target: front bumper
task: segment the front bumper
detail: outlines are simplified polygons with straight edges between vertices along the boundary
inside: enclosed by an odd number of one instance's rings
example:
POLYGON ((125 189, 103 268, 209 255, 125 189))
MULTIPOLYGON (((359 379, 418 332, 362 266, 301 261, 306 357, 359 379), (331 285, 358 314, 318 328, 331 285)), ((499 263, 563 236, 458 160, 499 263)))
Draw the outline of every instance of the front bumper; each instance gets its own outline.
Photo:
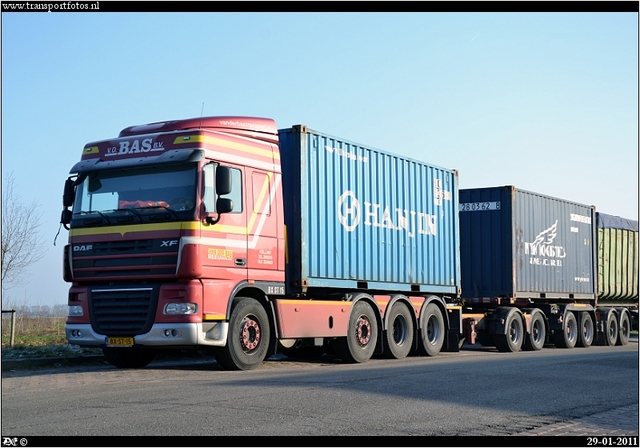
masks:
MULTIPOLYGON (((164 324, 154 324, 149 332, 134 336, 135 345, 156 347, 199 346, 214 346, 221 347, 226 345, 228 330, 228 322, 216 322, 164 324)), ((95 347, 104 346, 107 335, 95 333, 90 324, 67 324, 65 330, 67 339, 70 344, 95 347)))

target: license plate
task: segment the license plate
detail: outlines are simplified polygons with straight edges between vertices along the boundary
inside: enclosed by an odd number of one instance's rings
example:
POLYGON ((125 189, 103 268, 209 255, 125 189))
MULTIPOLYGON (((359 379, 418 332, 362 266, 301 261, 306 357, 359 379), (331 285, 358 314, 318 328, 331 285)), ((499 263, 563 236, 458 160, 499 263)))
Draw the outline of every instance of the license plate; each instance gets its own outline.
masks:
POLYGON ((107 337, 105 342, 108 347, 132 347, 134 344, 134 337, 107 337))

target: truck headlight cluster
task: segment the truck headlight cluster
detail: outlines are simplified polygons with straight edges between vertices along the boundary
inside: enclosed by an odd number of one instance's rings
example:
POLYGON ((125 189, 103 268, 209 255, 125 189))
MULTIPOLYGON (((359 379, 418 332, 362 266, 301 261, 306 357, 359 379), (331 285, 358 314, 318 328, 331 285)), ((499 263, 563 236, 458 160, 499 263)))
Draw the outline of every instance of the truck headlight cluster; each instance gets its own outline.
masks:
POLYGON ((69 306, 68 311, 68 316, 70 317, 74 317, 83 316, 83 308, 84 307, 75 305, 73 306, 69 306))
POLYGON ((169 303, 164 306, 163 314, 168 315, 189 315, 197 313, 197 303, 169 303))

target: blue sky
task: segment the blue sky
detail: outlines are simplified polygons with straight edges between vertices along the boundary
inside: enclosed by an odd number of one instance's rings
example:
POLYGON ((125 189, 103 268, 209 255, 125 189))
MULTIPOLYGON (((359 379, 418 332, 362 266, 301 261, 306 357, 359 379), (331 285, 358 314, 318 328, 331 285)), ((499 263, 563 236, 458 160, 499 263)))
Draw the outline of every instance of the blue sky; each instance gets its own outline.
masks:
POLYGON ((65 304, 69 285, 62 280, 62 250, 68 235, 63 228, 54 247, 53 243, 59 224, 63 183, 87 142, 116 136, 124 127, 156 121, 207 115, 248 115, 274 118, 281 129, 300 123, 325 133, 459 171, 461 189, 506 185, 595 206, 603 212, 638 220, 638 13, 276 13, 2 13, 2 178, 14 173, 16 191, 26 204, 36 199, 40 205, 33 217, 44 239, 43 258, 29 269, 29 282, 8 290, 7 298, 36 305, 65 304))

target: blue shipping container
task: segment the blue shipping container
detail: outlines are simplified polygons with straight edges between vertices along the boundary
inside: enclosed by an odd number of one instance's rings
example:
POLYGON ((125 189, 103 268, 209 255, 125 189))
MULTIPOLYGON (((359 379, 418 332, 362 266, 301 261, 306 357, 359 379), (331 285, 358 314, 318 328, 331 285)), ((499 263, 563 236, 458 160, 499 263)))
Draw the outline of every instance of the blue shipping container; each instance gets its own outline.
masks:
POLYGON ((466 299, 475 298, 526 298, 595 299, 597 275, 595 257, 595 211, 593 207, 518 189, 512 186, 460 190, 460 214, 462 297, 466 299))
POLYGON ((283 180, 284 212, 287 231, 288 257, 286 271, 288 292, 302 292, 308 288, 367 288, 371 290, 439 293, 458 296, 460 286, 458 211, 458 176, 455 170, 444 169, 320 133, 301 126, 279 130, 283 180))

